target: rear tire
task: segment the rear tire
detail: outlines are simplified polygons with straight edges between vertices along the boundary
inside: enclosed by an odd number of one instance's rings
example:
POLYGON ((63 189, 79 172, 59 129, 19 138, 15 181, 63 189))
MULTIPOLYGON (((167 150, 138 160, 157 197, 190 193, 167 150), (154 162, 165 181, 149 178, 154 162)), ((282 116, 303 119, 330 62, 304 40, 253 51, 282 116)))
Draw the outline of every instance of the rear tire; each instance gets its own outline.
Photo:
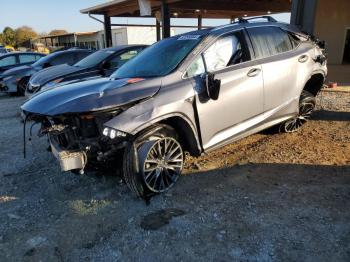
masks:
POLYGON ((304 90, 303 90, 300 97, 299 104, 299 113, 293 118, 288 120, 281 124, 279 131, 289 133, 295 132, 300 129, 302 125, 306 123, 310 118, 315 108, 316 104, 315 96, 309 92, 304 90))
POLYGON ((172 127, 165 125, 157 125, 147 132, 145 132, 138 137, 126 147, 123 159, 123 168, 124 180, 133 193, 139 197, 146 198, 151 195, 162 193, 170 189, 176 182, 181 174, 184 160, 184 153, 175 131, 172 127))

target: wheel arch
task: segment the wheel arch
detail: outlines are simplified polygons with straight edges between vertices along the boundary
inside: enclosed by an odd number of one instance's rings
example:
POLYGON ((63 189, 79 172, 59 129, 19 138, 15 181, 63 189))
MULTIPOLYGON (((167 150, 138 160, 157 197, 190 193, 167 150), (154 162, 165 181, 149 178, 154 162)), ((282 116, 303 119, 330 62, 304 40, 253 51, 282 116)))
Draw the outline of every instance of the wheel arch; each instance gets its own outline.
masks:
POLYGON ((301 92, 304 91, 304 90, 309 92, 315 96, 317 95, 323 86, 325 80, 325 76, 323 72, 324 71, 314 71, 304 85, 302 90, 301 91, 301 92))
POLYGON ((164 124, 169 126, 173 128, 179 136, 180 141, 179 141, 182 145, 185 151, 188 151, 191 155, 195 156, 199 156, 202 151, 200 144, 199 138, 197 134, 197 130, 190 120, 189 121, 186 117, 179 113, 173 113, 168 115, 164 115, 161 117, 154 119, 146 124, 138 128, 137 131, 133 135, 137 137, 141 135, 142 136, 147 133, 148 134, 152 133, 153 131, 157 131, 157 126, 160 126, 164 124))

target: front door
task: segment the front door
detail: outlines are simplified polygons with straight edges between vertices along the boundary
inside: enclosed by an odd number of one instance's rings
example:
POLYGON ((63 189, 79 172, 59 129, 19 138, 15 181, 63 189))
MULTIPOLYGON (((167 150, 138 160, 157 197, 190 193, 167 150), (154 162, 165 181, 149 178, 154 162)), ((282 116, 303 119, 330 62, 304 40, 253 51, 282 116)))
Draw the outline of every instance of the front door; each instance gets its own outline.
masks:
POLYGON ((243 131, 256 124, 257 116, 263 113, 263 77, 261 65, 255 65, 250 60, 250 56, 243 33, 240 30, 220 38, 212 45, 192 64, 188 70, 188 75, 193 77, 193 81, 196 92, 196 105, 203 147, 206 150, 214 147, 219 144, 224 143, 243 131), (203 92, 203 81, 198 80, 202 77, 198 75, 204 70, 213 73, 216 79, 221 80, 221 85, 218 100, 208 99, 203 92))

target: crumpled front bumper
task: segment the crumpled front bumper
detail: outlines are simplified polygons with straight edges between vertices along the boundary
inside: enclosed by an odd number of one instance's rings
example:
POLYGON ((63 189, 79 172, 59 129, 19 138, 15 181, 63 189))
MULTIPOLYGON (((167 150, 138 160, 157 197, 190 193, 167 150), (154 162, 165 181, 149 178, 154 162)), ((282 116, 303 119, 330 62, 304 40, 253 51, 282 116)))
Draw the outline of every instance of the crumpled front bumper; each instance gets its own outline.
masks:
POLYGON ((83 170, 87 162, 87 157, 85 152, 83 151, 77 151, 63 150, 59 148, 59 145, 54 141, 50 139, 50 143, 51 149, 53 154, 59 162, 62 171, 79 170, 83 170))

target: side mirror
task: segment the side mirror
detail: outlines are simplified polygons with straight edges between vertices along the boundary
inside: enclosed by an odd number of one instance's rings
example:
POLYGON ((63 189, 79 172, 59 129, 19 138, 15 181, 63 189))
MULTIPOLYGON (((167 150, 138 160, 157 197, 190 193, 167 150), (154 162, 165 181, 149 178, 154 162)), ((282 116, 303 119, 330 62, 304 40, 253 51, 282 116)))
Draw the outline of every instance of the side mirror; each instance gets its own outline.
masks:
POLYGON ((48 62, 47 62, 43 64, 43 68, 47 68, 53 66, 48 62))
POLYGON ((220 90, 221 84, 221 80, 215 79, 215 75, 212 73, 206 73, 204 76, 204 81, 206 89, 207 96, 211 99, 213 100, 217 100, 219 97, 220 90))

